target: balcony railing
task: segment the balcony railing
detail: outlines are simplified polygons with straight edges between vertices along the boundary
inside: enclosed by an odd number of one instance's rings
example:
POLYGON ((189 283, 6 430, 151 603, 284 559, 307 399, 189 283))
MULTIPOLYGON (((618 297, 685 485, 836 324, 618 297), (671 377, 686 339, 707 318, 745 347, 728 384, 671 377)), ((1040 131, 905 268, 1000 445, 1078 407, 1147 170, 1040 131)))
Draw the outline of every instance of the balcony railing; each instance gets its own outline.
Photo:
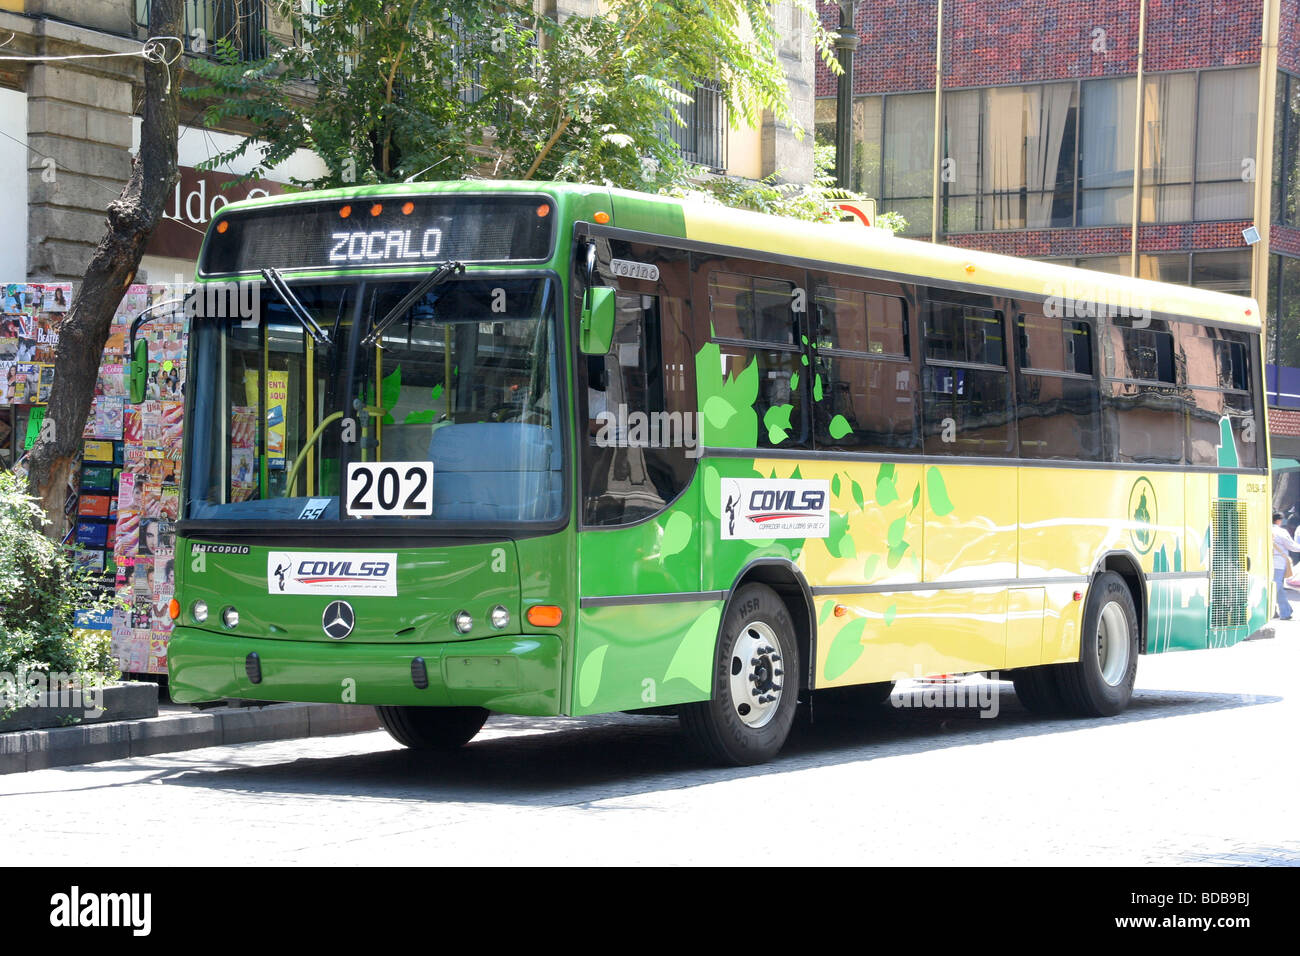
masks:
POLYGON ((679 125, 669 117, 669 136, 678 146, 686 162, 706 167, 713 172, 725 172, 727 145, 727 125, 726 101, 720 83, 709 81, 695 86, 694 91, 677 88, 693 96, 693 103, 680 105, 676 108, 685 125, 679 125))
MULTIPOLYGON (((186 52, 192 55, 214 58, 218 55, 218 40, 227 40, 244 61, 258 60, 268 53, 263 33, 267 25, 266 0, 183 0, 183 30, 186 52)), ((135 0, 137 24, 147 29, 149 25, 149 0, 135 0)))

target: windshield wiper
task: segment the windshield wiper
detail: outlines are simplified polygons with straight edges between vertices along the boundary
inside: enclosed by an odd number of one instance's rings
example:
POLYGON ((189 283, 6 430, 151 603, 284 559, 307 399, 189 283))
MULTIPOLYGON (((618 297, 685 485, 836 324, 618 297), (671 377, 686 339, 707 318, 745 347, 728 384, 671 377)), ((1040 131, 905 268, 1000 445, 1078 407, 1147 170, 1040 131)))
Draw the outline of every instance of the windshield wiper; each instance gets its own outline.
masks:
POLYGON ((287 307, 316 343, 331 346, 332 340, 329 334, 318 324, 298 298, 288 286, 279 271, 273 268, 262 269, 261 274, 287 307))
POLYGON ((449 260, 414 286, 387 314, 374 325, 369 333, 362 341, 362 347, 368 347, 376 343, 386 329, 432 289, 451 278, 455 274, 463 274, 465 270, 464 263, 449 260))

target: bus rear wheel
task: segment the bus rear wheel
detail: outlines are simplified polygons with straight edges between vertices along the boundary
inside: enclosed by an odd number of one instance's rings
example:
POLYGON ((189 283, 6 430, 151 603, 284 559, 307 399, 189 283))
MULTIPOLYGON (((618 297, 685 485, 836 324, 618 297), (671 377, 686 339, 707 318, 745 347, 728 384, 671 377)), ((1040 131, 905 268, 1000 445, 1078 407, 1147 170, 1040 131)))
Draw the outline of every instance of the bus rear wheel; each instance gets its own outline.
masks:
POLYGON ((1057 682, 1066 711, 1083 716, 1113 716, 1121 712, 1130 701, 1136 677, 1139 632, 1135 604, 1127 583, 1115 572, 1104 572, 1097 577, 1089 591, 1080 638, 1080 656, 1077 662, 1058 666, 1057 682))
POLYGON ((789 610, 774 590, 762 584, 747 584, 735 592, 724 617, 717 643, 710 700, 683 705, 680 718, 683 728, 695 747, 711 760, 733 766, 758 764, 771 759, 779 752, 789 734, 795 714, 799 687, 799 654, 789 610))
POLYGON ((448 751, 457 749, 470 741, 481 729, 490 713, 484 708, 470 707, 376 706, 375 710, 384 729, 398 742, 411 749, 430 751, 448 751))
POLYGON ((1058 715, 1064 712, 1065 706, 1056 683, 1054 665, 1034 667, 1016 671, 1012 677, 1014 687, 1017 697, 1026 710, 1039 715, 1058 715))

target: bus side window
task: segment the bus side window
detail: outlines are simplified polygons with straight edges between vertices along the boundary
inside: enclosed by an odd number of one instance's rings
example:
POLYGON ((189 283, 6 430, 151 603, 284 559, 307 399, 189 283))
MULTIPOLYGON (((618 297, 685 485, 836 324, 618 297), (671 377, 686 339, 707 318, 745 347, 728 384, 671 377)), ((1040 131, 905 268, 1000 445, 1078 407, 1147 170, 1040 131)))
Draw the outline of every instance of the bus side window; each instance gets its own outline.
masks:
POLYGON ((686 433, 695 423, 674 406, 683 392, 679 362, 665 362, 663 327, 665 310, 680 315, 679 302, 637 293, 619 293, 616 297, 616 317, 611 351, 603 356, 590 356, 579 365, 580 421, 585 423, 586 440, 581 443, 583 467, 583 522, 589 525, 621 525, 644 519, 662 510, 686 486, 690 469, 686 451, 698 436, 686 433))
POLYGON ((1258 437, 1262 432, 1256 419, 1254 401, 1250 394, 1252 341, 1248 333, 1211 327, 1190 323, 1177 323, 1182 350, 1186 358, 1188 402, 1188 464, 1219 465, 1221 437, 1220 418, 1227 416, 1231 423, 1239 466, 1254 467, 1259 463, 1258 437))
POLYGON ((1141 325, 1131 317, 1116 317, 1108 330, 1107 379, 1102 386, 1103 419, 1112 461, 1181 464, 1184 458, 1184 439, 1187 429, 1187 401, 1185 397, 1185 358, 1167 321, 1145 319, 1141 325))
POLYGON ((1099 461, 1103 452, 1097 383, 1093 375, 1093 340, 1091 323, 1036 314, 1020 314, 1016 321, 1017 360, 1016 401, 1020 455, 1025 458, 1099 461))
POLYGON ((804 359, 805 352, 794 307, 796 287, 791 281, 719 271, 712 271, 708 280, 709 314, 713 339, 720 345, 723 380, 740 375, 752 364, 757 363, 758 393, 754 408, 758 418, 757 439, 758 447, 805 448, 810 446, 806 420, 804 359))
POLYGON ((924 335, 923 397, 924 401, 924 449, 927 454, 978 456, 1004 456, 1014 452, 1015 444, 1003 313, 992 309, 932 300, 926 304, 924 335))
POLYGON ((818 401, 814 385, 814 438, 818 447, 869 452, 914 451, 920 448, 918 385, 909 347, 906 303, 901 298, 821 283, 815 287, 812 315, 816 368, 823 395, 818 401))

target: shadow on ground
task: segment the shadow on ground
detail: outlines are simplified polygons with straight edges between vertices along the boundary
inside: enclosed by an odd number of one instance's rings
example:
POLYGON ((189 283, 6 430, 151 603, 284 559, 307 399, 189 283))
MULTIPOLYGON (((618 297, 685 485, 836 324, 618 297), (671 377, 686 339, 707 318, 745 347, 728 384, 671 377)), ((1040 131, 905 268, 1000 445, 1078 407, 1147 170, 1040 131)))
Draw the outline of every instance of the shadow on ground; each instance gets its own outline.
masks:
MULTIPOLYGON (((1137 691, 1126 713, 1110 719, 1044 718, 1026 712, 1008 685, 1001 685, 997 717, 983 719, 974 708, 903 709, 886 703, 852 716, 816 709, 802 712, 780 757, 759 767, 719 768, 708 765, 689 748, 674 717, 617 714, 586 718, 534 718, 494 715, 478 739, 450 756, 404 750, 383 734, 356 735, 358 746, 376 745, 387 749, 330 757, 308 757, 250 766, 244 752, 216 761, 188 753, 133 759, 132 768, 155 771, 148 780, 157 785, 205 787, 238 793, 339 795, 375 799, 515 805, 537 807, 581 805, 590 801, 839 764, 866 763, 882 758, 1033 736, 1092 731, 1111 726, 1276 703, 1281 698, 1195 692, 1137 691)), ((83 766, 78 772, 122 769, 120 764, 83 766)))

